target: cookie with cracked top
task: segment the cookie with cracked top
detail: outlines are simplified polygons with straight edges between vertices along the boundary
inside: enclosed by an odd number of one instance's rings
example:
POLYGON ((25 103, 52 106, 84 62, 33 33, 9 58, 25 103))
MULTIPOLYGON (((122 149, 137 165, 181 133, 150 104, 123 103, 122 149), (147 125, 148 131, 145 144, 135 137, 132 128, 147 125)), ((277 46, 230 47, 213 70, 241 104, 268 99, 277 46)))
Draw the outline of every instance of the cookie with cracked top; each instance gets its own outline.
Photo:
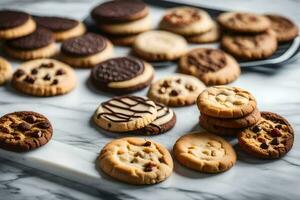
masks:
POLYGON ((10 113, 5 115, 0 118, 0 147, 11 151, 15 151, 19 152, 31 150, 38 148, 48 143, 52 136, 53 132, 52 126, 48 119, 44 116, 38 113, 29 111, 22 111, 10 113))
POLYGON ((270 112, 261 112, 262 119, 256 124, 242 131, 238 135, 238 139, 240 147, 247 152, 252 155, 259 158, 270 159, 274 159, 279 158, 283 156, 289 152, 293 145, 294 139, 294 132, 292 127, 288 121, 280 115, 270 112))

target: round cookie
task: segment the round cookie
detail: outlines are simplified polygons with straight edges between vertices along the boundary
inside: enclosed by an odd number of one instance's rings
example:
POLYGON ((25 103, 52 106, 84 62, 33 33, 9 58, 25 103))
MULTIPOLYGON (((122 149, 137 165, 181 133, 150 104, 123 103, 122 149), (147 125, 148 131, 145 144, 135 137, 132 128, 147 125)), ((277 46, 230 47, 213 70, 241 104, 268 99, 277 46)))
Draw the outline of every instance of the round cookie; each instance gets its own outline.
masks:
POLYGON ((221 26, 227 30, 235 32, 246 33, 257 33, 266 31, 271 25, 269 19, 262 15, 246 12, 227 12, 220 14, 218 17, 218 21, 221 25, 221 26))
POLYGON ((226 35, 222 37, 221 43, 221 47, 229 53, 233 55, 234 57, 242 59, 249 60, 261 59, 269 57, 277 50, 277 43, 276 36, 273 31, 267 31, 269 32, 265 32, 254 35, 226 35))
POLYGON ((174 127, 176 122, 176 116, 174 111, 166 106, 162 104, 158 103, 156 103, 157 115, 156 119, 151 123, 145 127, 141 129, 135 131, 133 132, 137 134, 148 135, 155 135, 164 133, 168 131, 174 127))
POLYGON ((278 42, 287 42, 294 39, 294 38, 298 36, 299 31, 297 25, 295 24, 289 19, 285 17, 278 15, 272 14, 266 15, 266 16, 271 22, 271 29, 275 32, 278 42))
POLYGON ((134 53, 140 57, 148 61, 162 61, 175 60, 187 52, 187 44, 186 40, 182 37, 173 33, 168 32, 164 31, 148 31, 137 36, 134 42, 133 49, 134 53))
POLYGON ((143 97, 133 96, 122 96, 120 97, 115 97, 109 100, 102 103, 97 109, 94 115, 94 120, 97 125, 106 130, 113 132, 127 132, 142 128, 146 126, 155 120, 157 116, 157 112, 156 108, 155 103, 147 98, 143 97))
POLYGON ((19 112, 10 113, 5 115, 0 118, 0 148, 6 149, 11 151, 15 151, 19 152, 26 151, 38 148, 44 145, 51 139, 53 131, 52 126, 48 119, 44 116, 38 113, 29 111, 23 111, 19 112))
POLYGON ((12 67, 10 63, 6 60, 4 58, 0 57, 0 86, 4 84, 11 78, 12 72, 12 67))
POLYGON ((97 64, 111 57, 113 53, 113 46, 109 40, 102 36, 97 34, 91 33, 84 34, 85 35, 69 39, 64 41, 61 46, 61 54, 60 56, 61 60, 69 64, 74 67, 84 68, 93 67, 97 64))
POLYGON ((131 46, 133 45, 136 38, 138 34, 131 34, 127 35, 108 35, 108 37, 112 42, 114 45, 125 46, 131 46))
POLYGON ((207 173, 218 173, 226 171, 230 169, 236 162, 237 157, 235 152, 232 146, 227 141, 220 137, 207 132, 195 132, 183 136, 177 140, 173 148, 173 152, 177 160, 183 165, 191 169, 207 173))
POLYGON ((149 12, 149 10, 145 3, 139 0, 123 0, 121 1, 109 1, 101 4, 97 6, 91 11, 91 15, 94 20, 99 23, 108 22, 112 23, 116 23, 134 21, 145 17, 149 12))
POLYGON ((209 88, 208 88, 202 92, 199 96, 197 100, 197 105, 201 113, 205 114, 212 117, 225 118, 239 118, 247 115, 253 112, 256 107, 256 101, 252 94, 245 90, 241 88, 229 86, 214 86, 209 88))
POLYGON ((188 42, 193 43, 201 44, 206 43, 210 43, 217 42, 219 39, 221 34, 220 31, 219 25, 217 23, 213 22, 213 27, 208 31, 203 33, 190 36, 187 36, 186 39, 188 42))
POLYGON ((148 92, 148 97, 154 101, 160 103, 164 104, 168 106, 185 106, 189 105, 194 104, 199 94, 205 89, 205 85, 201 81, 196 78, 192 76, 180 74, 176 74, 171 76, 161 79, 152 84, 148 92))
POLYGON ((197 48, 192 50, 180 58, 178 67, 180 72, 191 75, 195 76, 205 83, 207 85, 223 85, 232 82, 238 78, 241 72, 239 65, 234 58, 222 51, 222 50, 206 48, 197 48))
POLYGON ((34 21, 32 19, 30 15, 24 12, 11 10, 1 10, 0 13, 0 39, 8 40, 20 37, 27 35, 31 33, 36 29, 36 25, 34 21))
POLYGON ((159 25, 160 29, 176 33, 182 35, 188 36, 191 35, 200 34, 208 31, 213 28, 213 22, 208 14, 203 10, 191 7, 175 7, 177 8, 172 8, 167 10, 165 15, 163 17, 159 25))
POLYGON ((17 68, 13 75, 12 82, 12 86, 19 91, 30 95, 37 96, 52 96, 61 95, 69 92, 75 88, 76 84, 76 78, 74 70, 69 66, 63 63, 53 59, 37 59, 30 61, 26 62, 17 68))
POLYGON ((103 171, 110 176, 120 181, 138 185, 155 184, 163 181, 170 176, 173 170, 173 161, 171 156, 167 149, 163 146, 153 141, 140 138, 130 137, 118 139, 112 141, 104 146, 97 160, 97 166, 103 171))
POLYGON ((132 92, 140 90, 148 86, 152 82, 154 75, 154 70, 152 66, 148 63, 142 61, 138 59, 131 57, 117 57, 115 58, 109 59, 96 65, 91 72, 91 80, 94 85, 98 88, 102 90, 114 93, 123 94, 132 92))
POLYGON ((19 38, 7 41, 5 46, 4 48, 6 53, 10 55, 12 57, 18 59, 24 60, 28 60, 40 58, 48 58, 54 56, 57 52, 58 50, 55 44, 54 36, 53 36, 52 32, 42 28, 37 28, 34 32, 26 36, 19 38))
POLYGON ((83 35, 86 31, 86 29, 83 23, 76 20, 71 19, 63 17, 49 16, 35 16, 34 19, 38 26, 41 27, 48 29, 53 32, 56 41, 64 41, 64 40, 83 35))
POLYGON ((294 140, 294 132, 292 127, 286 119, 277 114, 269 112, 261 112, 262 119, 255 125, 246 129, 238 134, 238 139, 240 147, 247 152, 252 155, 260 158, 271 159, 279 158, 283 156, 292 148, 294 140))

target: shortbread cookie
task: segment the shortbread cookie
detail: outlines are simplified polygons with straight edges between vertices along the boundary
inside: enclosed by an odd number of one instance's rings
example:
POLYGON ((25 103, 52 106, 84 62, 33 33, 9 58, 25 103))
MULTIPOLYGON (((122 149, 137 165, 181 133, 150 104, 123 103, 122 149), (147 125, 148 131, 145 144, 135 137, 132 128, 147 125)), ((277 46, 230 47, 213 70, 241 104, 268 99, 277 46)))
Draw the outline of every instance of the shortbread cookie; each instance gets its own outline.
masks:
POLYGON ((150 64, 138 59, 131 57, 116 57, 118 58, 113 58, 105 61, 98 64, 92 69, 91 74, 91 80, 94 85, 98 88, 102 90, 114 93, 123 94, 132 92, 140 90, 148 86, 151 82, 154 76, 154 69, 150 64))
POLYGON ((294 132, 292 127, 287 120, 280 116, 274 113, 268 112, 261 112, 262 119, 255 125, 246 129, 238 134, 239 146, 240 144, 241 148, 250 154, 257 157, 271 159, 278 158, 283 156, 292 148, 294 140, 294 132))
POLYGON ((5 115, 0 118, 0 147, 12 151, 18 151, 16 152, 26 151, 38 148, 44 145, 51 139, 53 131, 51 124, 47 118, 41 114, 29 111, 18 112, 10 113, 5 115))
POLYGON ((227 128, 243 128, 251 126, 255 124, 260 120, 261 116, 259 110, 256 108, 253 112, 247 115, 240 118, 225 118, 227 119, 221 118, 211 117, 207 115, 203 114, 201 114, 201 118, 202 118, 209 124, 227 128))
POLYGON ((105 145, 100 154, 97 160, 97 166, 103 171, 110 176, 120 181, 138 185, 155 184, 163 181, 170 176, 173 170, 173 161, 171 156, 167 149, 163 146, 153 141, 140 138, 130 137, 126 137, 128 138, 117 139, 105 145))
POLYGON ((178 139, 173 148, 174 155, 179 162, 183 165, 187 167, 201 172, 210 173, 218 173, 226 171, 230 169, 236 162, 237 157, 235 152, 232 146, 227 141, 220 137, 207 132, 196 132, 185 135, 178 139))
POLYGON ((245 116, 253 112, 256 107, 256 101, 252 94, 245 90, 241 88, 229 86, 214 86, 207 89, 200 94, 197 100, 197 104, 200 111, 202 113, 212 117, 225 118, 237 118, 245 116))
POLYGON ((6 60, 4 58, 0 57, 0 86, 7 82, 11 77, 12 73, 12 67, 10 63, 6 60))
POLYGON ((148 135, 155 135, 164 133, 168 131, 173 128, 176 122, 176 116, 174 111, 166 106, 162 104, 158 103, 156 103, 157 115, 156 119, 151 123, 145 127, 141 129, 135 131, 133 132, 137 134, 148 135))
POLYGON ((259 14, 244 12, 225 12, 227 13, 223 13, 218 16, 218 21, 221 25, 221 26, 227 30, 235 32, 248 33, 257 33, 266 31, 271 25, 270 20, 264 16, 259 14))
POLYGON ((94 115, 94 120, 97 125, 106 130, 114 132, 126 132, 131 131, 145 127, 156 119, 157 113, 155 103, 147 98, 135 96, 123 96, 119 97, 115 97, 109 100, 104 102, 99 106, 94 115))
POLYGON ((213 22, 213 27, 208 31, 203 33, 190 36, 187 36, 186 39, 188 42, 193 43, 200 43, 198 44, 206 43, 210 43, 217 42, 219 39, 221 34, 220 31, 219 25, 217 23, 213 22))
POLYGON ((125 46, 131 46, 133 45, 136 38, 138 34, 130 34, 128 35, 107 35, 110 40, 114 45, 125 46))
POLYGON ((134 43, 133 49, 135 54, 144 59, 148 61, 156 61, 175 60, 187 52, 187 44, 186 40, 182 37, 178 35, 169 32, 163 31, 149 31, 138 35, 134 43))
POLYGON ((76 85, 76 78, 73 69, 69 66, 63 63, 53 59, 38 59, 36 60, 28 61, 19 66, 13 75, 12 82, 13 87, 21 92, 31 95, 36 96, 52 96, 61 95, 70 92, 76 85))
POLYGON ((123 0, 121 1, 109 1, 101 4, 97 6, 91 11, 91 15, 94 20, 99 23, 109 22, 112 23, 116 23, 134 21, 145 17, 149 12, 149 10, 145 3, 139 0, 123 0))
POLYGON ((161 79, 152 84, 148 92, 148 97, 154 101, 160 103, 170 106, 185 106, 189 105, 194 104, 199 94, 205 89, 205 85, 200 81, 196 78, 192 76, 179 74, 177 74, 161 79))
POLYGON ((228 52, 237 58, 249 60, 261 59, 269 57, 276 51, 277 47, 277 43, 276 36, 272 30, 272 32, 268 31, 268 32, 261 33, 254 35, 226 35, 222 37, 221 43, 221 47, 228 52))
POLYGON ((25 60, 28 60, 40 58, 48 58, 54 56, 58 51, 58 49, 55 44, 55 40, 53 35, 52 32, 46 29, 41 28, 37 28, 36 31, 26 36, 19 38, 7 41, 5 47, 5 52, 14 58, 25 60))
POLYGON ((0 13, 0 39, 8 40, 20 37, 27 35, 31 33, 36 29, 36 25, 34 21, 32 19, 30 15, 24 12, 19 11, 7 10, 1 10, 0 13))
POLYGON ((69 39, 63 42, 61 46, 61 54, 60 56, 61 60, 69 64, 74 67, 84 68, 93 67, 97 64, 113 56, 113 46, 110 41, 106 38, 100 35, 92 33, 85 34, 85 35, 69 39))
POLYGON ((187 36, 191 35, 200 34, 208 31, 213 28, 213 22, 207 13, 203 10, 191 7, 175 7, 177 8, 172 8, 166 11, 166 13, 162 19, 159 25, 160 29, 176 33, 181 35, 185 35, 187 36))
POLYGON ((289 19, 285 17, 278 15, 270 14, 265 16, 268 17, 271 22, 271 29, 275 32, 278 42, 286 42, 292 40, 296 37, 298 36, 299 31, 297 25, 295 24, 289 19))
POLYGON ((63 17, 47 16, 35 16, 34 19, 38 26, 41 27, 51 30, 53 33, 56 41, 63 41, 67 39, 83 35, 86 31, 86 29, 83 23, 76 20, 63 17))
POLYGON ((241 72, 239 65, 234 58, 222 51, 223 50, 204 48, 197 48, 192 50, 180 58, 179 63, 179 71, 183 73, 195 76, 205 83, 207 85, 223 85, 232 82, 238 78, 241 72))

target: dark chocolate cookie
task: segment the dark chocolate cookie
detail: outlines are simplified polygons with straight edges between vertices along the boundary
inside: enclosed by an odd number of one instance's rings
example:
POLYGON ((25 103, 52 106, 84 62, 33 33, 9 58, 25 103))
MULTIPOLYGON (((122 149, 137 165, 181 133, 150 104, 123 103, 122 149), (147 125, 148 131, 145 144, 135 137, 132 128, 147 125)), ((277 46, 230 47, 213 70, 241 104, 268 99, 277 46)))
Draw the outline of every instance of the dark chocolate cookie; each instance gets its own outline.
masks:
POLYGON ((7 114, 0 118, 0 148, 2 148, 13 151, 26 151, 37 148, 44 145, 51 139, 53 131, 52 126, 48 119, 44 116, 38 113, 27 111, 23 111, 21 112, 16 112, 7 114))
POLYGON ((292 127, 286 119, 279 115, 274 113, 268 112, 261 112, 262 119, 256 124, 246 129, 238 134, 238 138, 239 144, 243 150, 254 156, 261 158, 265 158, 270 159, 278 158, 283 156, 292 148, 294 140, 294 132, 292 127))
POLYGON ((0 30, 3 30, 13 28, 22 25, 29 20, 29 14, 25 13, 25 12, 9 10, 1 10, 0 13, 0 30))
POLYGON ((107 39, 104 37, 100 35, 92 33, 87 33, 85 35, 69 39, 63 42, 61 48, 62 53, 63 53, 70 56, 87 56, 95 54, 100 52, 105 49, 105 48, 107 44, 107 39))
POLYGON ((92 18, 99 23, 108 22, 119 22, 132 21, 145 17, 148 13, 148 9, 146 5, 142 1, 138 0, 114 0, 116 1, 111 1, 103 3, 94 8, 91 13, 92 18))
POLYGON ((41 27, 48 29, 54 32, 64 31, 69 30, 77 26, 80 23, 76 20, 70 19, 69 18, 50 16, 34 16, 34 19, 38 26, 41 27))
POLYGON ((7 41, 7 45, 12 48, 16 49, 25 50, 32 50, 44 47, 54 42, 55 40, 52 32, 46 29, 42 28, 39 28, 31 34, 23 37, 7 41))

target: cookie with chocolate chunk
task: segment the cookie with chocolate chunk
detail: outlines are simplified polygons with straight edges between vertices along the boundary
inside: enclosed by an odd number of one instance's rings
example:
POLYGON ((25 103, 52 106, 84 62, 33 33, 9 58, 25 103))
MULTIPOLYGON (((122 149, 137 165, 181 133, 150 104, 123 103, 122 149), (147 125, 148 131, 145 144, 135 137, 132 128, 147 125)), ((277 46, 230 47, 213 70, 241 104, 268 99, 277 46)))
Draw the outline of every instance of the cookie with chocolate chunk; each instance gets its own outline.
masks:
POLYGON ((74 70, 69 66, 63 63, 53 59, 37 59, 30 61, 26 62, 17 68, 13 75, 12 82, 12 86, 19 91, 30 95, 37 96, 52 96, 61 95, 69 92, 75 88, 76 84, 76 78, 74 70))
POLYGON ((283 156, 288 153, 288 151, 292 148, 294 140, 294 132, 292 127, 286 119, 279 115, 274 113, 268 112, 261 112, 261 120, 256 124, 246 129, 238 134, 238 139, 240 147, 247 152, 252 155, 256 157, 268 159, 272 159, 279 158, 283 156))
POLYGON ((239 77, 240 73, 240 69, 239 65, 235 59, 221 50, 216 49, 202 48, 197 48, 192 50, 180 58, 178 67, 180 72, 183 73, 195 76, 205 83, 207 85, 220 85, 227 84, 234 81, 239 77))
POLYGON ((11 151, 15 151, 19 152, 31 150, 38 148, 48 143, 52 136, 53 132, 52 126, 48 119, 44 116, 38 113, 29 111, 23 111, 19 112, 10 113, 5 115, 0 118, 0 148, 6 149, 11 151))
POLYGON ((0 58, 0 86, 4 84, 11 78, 12 72, 12 67, 10 63, 5 59, 1 57, 0 58))

